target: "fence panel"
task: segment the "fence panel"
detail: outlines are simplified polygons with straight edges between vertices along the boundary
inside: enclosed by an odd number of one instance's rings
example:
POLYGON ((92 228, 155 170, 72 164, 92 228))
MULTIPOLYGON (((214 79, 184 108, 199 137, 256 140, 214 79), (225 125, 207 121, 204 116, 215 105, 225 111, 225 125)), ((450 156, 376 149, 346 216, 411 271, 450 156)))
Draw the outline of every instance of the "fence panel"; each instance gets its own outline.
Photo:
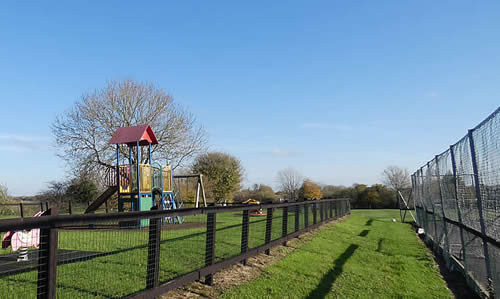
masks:
POLYGON ((435 245, 442 248, 448 265, 452 265, 456 261, 463 268, 468 281, 474 289, 486 296, 493 296, 500 293, 500 228, 500 107, 498 109, 445 152, 437 156, 415 172, 412 176, 412 193, 416 202, 417 223, 425 229, 426 236, 430 236, 435 245))
POLYGON ((4 248, 0 252, 0 289, 13 297, 68 298, 93 297, 111 298, 134 297, 148 298, 160 295, 167 291, 195 280, 203 280, 210 285, 213 280, 212 274, 220 269, 239 262, 245 262, 247 258, 260 252, 270 253, 268 249, 307 231, 305 213, 312 217, 310 206, 318 205, 317 213, 321 210, 325 221, 329 219, 328 207, 331 202, 340 207, 338 217, 351 213, 346 199, 250 206, 215 207, 194 209, 162 210, 122 213, 55 216, 20 220, 16 219, 0 221, 0 232, 22 232, 40 243, 39 249, 29 249, 26 254, 28 261, 16 261, 22 254, 4 248), (260 208, 271 214, 258 216, 260 208))

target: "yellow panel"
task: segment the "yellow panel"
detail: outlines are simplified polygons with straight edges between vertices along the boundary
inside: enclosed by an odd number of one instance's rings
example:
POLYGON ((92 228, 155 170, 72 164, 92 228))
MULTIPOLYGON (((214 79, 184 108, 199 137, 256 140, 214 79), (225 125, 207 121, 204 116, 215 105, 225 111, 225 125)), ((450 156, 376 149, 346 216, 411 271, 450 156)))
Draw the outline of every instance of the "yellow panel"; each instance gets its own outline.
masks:
POLYGON ((141 192, 151 192, 151 166, 148 164, 140 164, 140 178, 141 188, 141 192))
POLYGON ((163 170, 162 168, 163 174, 163 192, 172 192, 172 169, 170 165, 166 166, 163 166, 163 170))
MULTIPOLYGON (((120 193, 128 193, 137 192, 136 173, 136 169, 134 165, 133 165, 131 170, 129 165, 120 165, 120 193)), ((151 166, 148 164, 139 164, 141 192, 151 192, 151 166)))
POLYGON ((120 185, 119 187, 120 193, 129 193, 132 191, 131 190, 130 169, 128 165, 120 165, 120 170, 119 174, 120 178, 120 185))

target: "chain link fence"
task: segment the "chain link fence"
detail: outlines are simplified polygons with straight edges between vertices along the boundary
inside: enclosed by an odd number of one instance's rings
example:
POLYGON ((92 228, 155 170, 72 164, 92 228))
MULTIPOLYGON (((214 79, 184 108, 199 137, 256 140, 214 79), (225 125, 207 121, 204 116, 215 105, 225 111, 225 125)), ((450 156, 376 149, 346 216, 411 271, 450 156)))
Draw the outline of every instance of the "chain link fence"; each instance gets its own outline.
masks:
POLYGON ((492 298, 500 293, 500 107, 460 140, 416 171, 412 176, 412 191, 415 201, 418 225, 424 229, 426 241, 431 242, 436 252, 442 255, 448 267, 463 272, 469 285, 481 295, 492 298))

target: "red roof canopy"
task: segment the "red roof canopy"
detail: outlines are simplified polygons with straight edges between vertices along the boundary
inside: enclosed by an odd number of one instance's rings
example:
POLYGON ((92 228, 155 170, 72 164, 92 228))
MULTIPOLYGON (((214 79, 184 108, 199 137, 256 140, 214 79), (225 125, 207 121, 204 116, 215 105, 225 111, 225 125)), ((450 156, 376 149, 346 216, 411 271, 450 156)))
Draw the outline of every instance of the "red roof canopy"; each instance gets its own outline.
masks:
POLYGON ((118 128, 114 133, 112 137, 109 142, 111 144, 124 144, 135 145, 138 140, 140 145, 148 145, 149 143, 153 144, 158 144, 156 137, 153 132, 151 127, 147 124, 143 125, 118 128))

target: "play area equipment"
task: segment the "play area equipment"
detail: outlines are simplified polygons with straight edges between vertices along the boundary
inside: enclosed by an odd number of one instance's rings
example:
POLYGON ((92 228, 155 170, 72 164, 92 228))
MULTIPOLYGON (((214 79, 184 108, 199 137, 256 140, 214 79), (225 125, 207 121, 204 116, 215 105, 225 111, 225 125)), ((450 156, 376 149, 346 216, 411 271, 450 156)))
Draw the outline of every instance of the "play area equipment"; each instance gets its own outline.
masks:
MULTIPOLYGON (((250 210, 249 216, 265 216, 268 214, 262 211, 264 210, 260 209, 257 209, 255 210, 250 210)), ((251 205, 260 205, 260 201, 253 199, 250 198, 242 202, 242 204, 251 205)))
MULTIPOLYGON (((121 212, 150 210, 154 206, 158 206, 164 209, 175 209, 183 207, 182 198, 174 192, 172 169, 171 165, 162 165, 152 162, 152 145, 158 144, 157 138, 148 124, 144 125, 118 128, 108 143, 116 145, 116 165, 114 171, 109 171, 106 178, 107 189, 86 209, 85 213, 95 212, 99 207, 116 193, 118 197, 118 211, 121 212), (126 156, 122 162, 119 154, 126 156), (141 163, 144 159, 148 163, 141 163)), ((137 222, 121 222, 120 227, 143 227, 149 225, 149 220, 145 219, 137 222)), ((201 175, 188 175, 191 177, 195 176, 199 177, 196 206, 198 206, 199 190, 202 190, 203 198, 206 205, 201 175)), ((183 217, 167 218, 163 221, 169 223, 183 223, 183 217)))
MULTIPOLYGON (((400 209, 400 212, 401 222, 405 222, 405 221, 407 213, 408 211, 410 215, 414 222, 417 222, 412 212, 413 208, 412 210, 411 205, 413 200, 412 191, 411 189, 408 196, 408 200, 407 201, 401 192, 402 191, 397 191, 398 200, 398 204, 400 209)), ((415 206, 414 204, 413 202, 413 206, 415 206)))
MULTIPOLYGON (((39 227, 34 229, 14 231, 10 231, 5 234, 2 239, 2 249, 6 249, 10 246, 13 252, 20 250, 17 258, 17 262, 24 261, 28 261, 28 247, 32 247, 39 248, 40 238, 40 231, 39 227)), ((45 214, 43 211, 39 211, 32 217, 39 217, 45 214)))
POLYGON ((207 207, 206 199, 203 182, 203 174, 185 174, 183 175, 173 175, 174 183, 174 189, 177 188, 175 192, 175 197, 178 198, 184 202, 184 198, 189 199, 189 194, 190 180, 192 179, 196 180, 196 186, 194 206, 195 208, 199 208, 200 202, 200 194, 203 200, 203 207, 207 207), (182 187, 181 180, 183 184, 182 187))

